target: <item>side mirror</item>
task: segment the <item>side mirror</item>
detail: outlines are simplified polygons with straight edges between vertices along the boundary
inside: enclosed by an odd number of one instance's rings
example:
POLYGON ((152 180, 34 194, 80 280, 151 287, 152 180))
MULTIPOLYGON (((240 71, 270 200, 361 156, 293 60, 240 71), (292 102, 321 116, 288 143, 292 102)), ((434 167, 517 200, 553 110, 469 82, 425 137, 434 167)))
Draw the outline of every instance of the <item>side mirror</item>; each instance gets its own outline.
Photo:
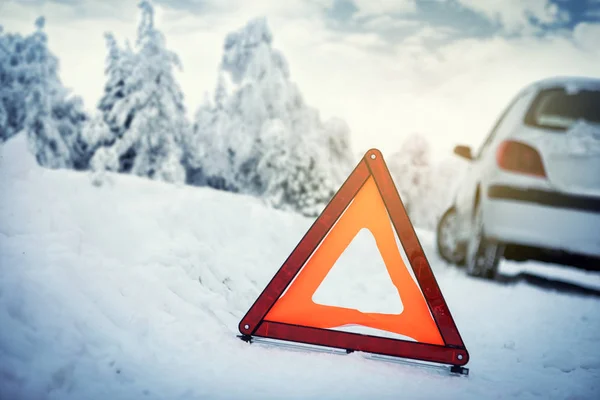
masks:
POLYGON ((471 149, 469 146, 461 145, 456 145, 454 149, 454 154, 458 155, 459 156, 468 160, 472 160, 473 159, 471 151, 471 149))

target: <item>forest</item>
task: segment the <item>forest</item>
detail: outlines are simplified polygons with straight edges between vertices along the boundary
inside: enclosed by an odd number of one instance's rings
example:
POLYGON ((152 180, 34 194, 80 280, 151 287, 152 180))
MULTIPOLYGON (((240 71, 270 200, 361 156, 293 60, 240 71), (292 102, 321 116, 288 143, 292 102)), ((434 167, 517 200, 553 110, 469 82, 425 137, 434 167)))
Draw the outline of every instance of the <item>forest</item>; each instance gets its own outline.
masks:
MULTIPOLYGON (((0 25, 0 143, 16 135, 25 135, 39 165, 48 168, 67 168, 90 174, 92 185, 102 185, 110 182, 110 173, 123 173, 171 183, 206 187, 254 196, 275 208, 314 217, 319 214, 362 156, 352 147, 351 128, 342 118, 323 119, 316 108, 310 106, 293 80, 290 67, 282 51, 273 46, 273 34, 265 17, 257 17, 224 38, 217 80, 211 93, 205 93, 204 102, 189 119, 185 103, 185 91, 176 80, 175 71, 183 66, 177 54, 168 48, 167 39, 156 25, 153 4, 146 0, 139 2, 139 22, 134 40, 116 38, 110 31, 105 34, 106 51, 104 92, 91 113, 86 111, 81 97, 63 85, 60 76, 60 60, 51 50, 51 39, 45 31, 46 19, 39 16, 30 35, 23 35, 4 31, 0 25)), ((416 131, 401 137, 396 148, 382 150, 413 224, 430 230, 451 200, 456 183, 465 166, 451 155, 441 160, 433 160, 429 139, 416 131)))

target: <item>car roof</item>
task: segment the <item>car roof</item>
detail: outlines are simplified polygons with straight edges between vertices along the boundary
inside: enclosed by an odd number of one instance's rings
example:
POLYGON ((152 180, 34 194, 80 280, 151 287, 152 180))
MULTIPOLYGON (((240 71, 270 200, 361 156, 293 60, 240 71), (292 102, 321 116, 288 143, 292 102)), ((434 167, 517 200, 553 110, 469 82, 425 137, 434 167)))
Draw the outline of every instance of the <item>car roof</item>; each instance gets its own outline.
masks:
POLYGON ((527 87, 539 90, 558 87, 567 87, 576 90, 587 89, 600 90, 600 78, 596 78, 581 76, 556 76, 539 80, 532 83, 527 87))

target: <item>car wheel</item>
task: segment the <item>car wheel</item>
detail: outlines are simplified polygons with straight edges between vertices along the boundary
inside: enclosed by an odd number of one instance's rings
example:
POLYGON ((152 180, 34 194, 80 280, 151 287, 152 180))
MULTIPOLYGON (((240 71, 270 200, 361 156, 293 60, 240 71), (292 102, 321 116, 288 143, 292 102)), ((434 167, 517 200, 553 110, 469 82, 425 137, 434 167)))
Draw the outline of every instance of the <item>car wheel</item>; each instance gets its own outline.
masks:
POLYGON ((446 261, 458 265, 463 265, 465 260, 465 247, 457 240, 455 232, 458 216, 454 207, 451 207, 443 214, 437 226, 436 238, 438 254, 446 261))
POLYGON ((486 237, 483 222, 482 206, 478 204, 474 212, 471 234, 467 245, 466 264, 466 270, 468 275, 487 279, 495 279, 500 261, 503 255, 504 250, 504 246, 497 241, 486 237))

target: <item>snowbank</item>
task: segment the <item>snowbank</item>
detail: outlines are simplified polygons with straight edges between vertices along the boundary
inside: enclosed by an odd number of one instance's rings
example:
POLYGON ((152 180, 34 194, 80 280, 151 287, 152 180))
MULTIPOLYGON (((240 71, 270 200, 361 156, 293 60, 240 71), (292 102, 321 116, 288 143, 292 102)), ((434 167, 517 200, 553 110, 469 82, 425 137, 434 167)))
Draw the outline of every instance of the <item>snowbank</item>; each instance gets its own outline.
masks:
POLYGON ((370 360, 357 353, 346 356, 295 352, 245 343, 236 338, 237 323, 313 221, 299 216, 266 208, 255 198, 200 188, 178 187, 131 176, 114 176, 113 183, 96 188, 87 175, 71 171, 39 169, 27 155, 25 143, 18 135, 0 148, 0 398, 5 399, 292 399, 374 399, 596 398, 600 390, 600 302, 593 298, 552 293, 524 285, 502 286, 471 279, 439 262, 432 249, 432 234, 418 231, 441 287, 471 355, 469 378, 451 377, 434 370, 370 360))

